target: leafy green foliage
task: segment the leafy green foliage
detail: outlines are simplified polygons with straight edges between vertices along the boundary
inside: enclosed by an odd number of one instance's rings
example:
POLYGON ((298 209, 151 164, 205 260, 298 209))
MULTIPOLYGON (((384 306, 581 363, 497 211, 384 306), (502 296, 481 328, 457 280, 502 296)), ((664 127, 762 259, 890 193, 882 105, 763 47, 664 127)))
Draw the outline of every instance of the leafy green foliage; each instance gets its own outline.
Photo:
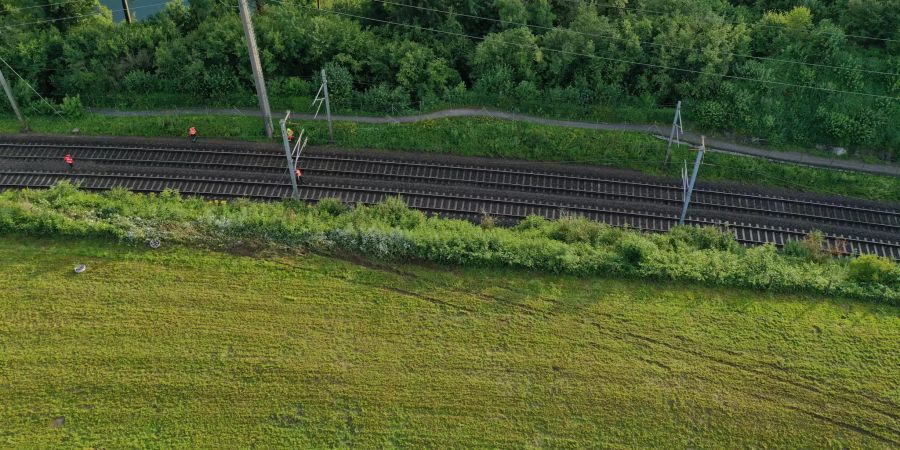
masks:
POLYGON ((859 282, 888 284, 900 281, 900 271, 897 266, 889 259, 873 255, 862 255, 850 262, 849 269, 849 274, 851 279, 859 282))
MULTIPOLYGON (((404 5, 347 1, 326 3, 323 11, 309 8, 309 1, 270 2, 254 19, 264 70, 276 86, 274 104, 291 97, 312 95, 305 89, 281 88, 278 80, 301 79, 316 86, 318 73, 324 67, 329 73, 335 108, 353 108, 375 113, 436 105, 476 104, 544 114, 604 120, 598 111, 636 107, 645 121, 665 122, 658 113, 682 99, 688 126, 735 132, 781 146, 838 145, 849 148, 852 155, 896 161, 900 156, 900 130, 890 125, 900 122, 900 60, 896 55, 900 17, 895 0, 806 1, 799 4, 783 1, 728 2, 643 0, 635 8, 626 2, 609 5, 583 1, 499 0, 486 2, 419 0, 404 5), (877 98, 839 92, 873 94, 877 98)), ((0 46, 0 56, 18 66, 20 74, 54 102, 79 95, 87 105, 124 107, 204 105, 226 107, 254 105, 252 82, 240 23, 235 9, 214 0, 198 0, 186 6, 174 1, 152 18, 130 25, 112 23, 108 15, 93 15, 97 0, 55 3, 43 8, 17 9, 11 0, 2 0, 0 26, 12 24, 0 46), (38 21, 33 27, 13 26, 38 21)), ((16 92, 26 107, 43 114, 48 108, 32 101, 30 89, 17 87, 16 92)), ((617 120, 634 121, 628 114, 618 113, 617 120)))
POLYGON ((315 207, 291 201, 279 203, 256 203, 245 200, 224 202, 182 197, 172 191, 146 196, 116 190, 101 194, 89 194, 64 183, 43 191, 8 191, 0 194, 0 234, 17 234, 113 238, 128 243, 142 243, 150 239, 229 248, 242 241, 328 252, 350 252, 386 260, 404 261, 417 260, 466 266, 523 268, 547 272, 581 275, 609 275, 676 280, 776 291, 798 291, 846 296, 900 305, 900 270, 893 262, 876 258, 802 260, 780 253, 771 245, 745 249, 735 244, 732 237, 714 229, 695 230, 677 229, 668 234, 643 235, 634 231, 613 228, 572 216, 555 221, 531 217, 513 228, 500 228, 486 220, 481 224, 436 218, 408 208, 401 198, 390 198, 373 206, 356 205, 351 211, 328 200, 315 207))
POLYGON ((85 113, 85 108, 81 101, 80 96, 73 97, 65 96, 61 105, 61 112, 66 116, 72 118, 78 118, 82 117, 85 113))

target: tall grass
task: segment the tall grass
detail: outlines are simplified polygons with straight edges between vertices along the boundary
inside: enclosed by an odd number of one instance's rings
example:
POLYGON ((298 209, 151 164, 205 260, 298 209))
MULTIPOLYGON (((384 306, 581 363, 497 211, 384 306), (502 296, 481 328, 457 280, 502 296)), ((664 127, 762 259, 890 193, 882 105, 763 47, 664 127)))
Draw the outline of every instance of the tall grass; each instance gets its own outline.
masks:
POLYGON ((587 276, 606 275, 675 280, 776 291, 798 291, 850 297, 900 305, 900 266, 889 261, 865 259, 861 264, 847 259, 804 258, 782 254, 770 245, 746 249, 738 245, 731 236, 709 229, 680 228, 665 235, 644 235, 632 230, 615 228, 576 217, 566 217, 552 222, 534 215, 513 228, 486 227, 463 221, 431 218, 408 208, 401 198, 393 198, 372 207, 358 205, 351 210, 334 201, 324 201, 315 206, 289 201, 278 203, 257 203, 244 200, 225 202, 182 197, 171 190, 158 195, 140 195, 117 189, 101 194, 86 193, 64 182, 46 191, 8 191, 0 194, 0 233, 102 237, 138 244, 151 240, 227 248, 247 242, 308 249, 323 252, 352 252, 384 260, 416 260, 469 266, 508 267, 587 276))

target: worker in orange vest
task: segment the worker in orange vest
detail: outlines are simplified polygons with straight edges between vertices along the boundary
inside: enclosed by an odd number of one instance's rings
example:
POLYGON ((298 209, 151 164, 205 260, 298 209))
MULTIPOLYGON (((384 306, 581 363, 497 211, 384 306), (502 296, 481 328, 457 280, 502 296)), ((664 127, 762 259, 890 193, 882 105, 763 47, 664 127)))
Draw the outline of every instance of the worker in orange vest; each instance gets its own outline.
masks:
POLYGON ((295 169, 295 175, 297 179, 297 183, 298 185, 302 185, 303 184, 302 177, 302 172, 299 166, 295 169))
POLYGON ((189 135, 190 137, 192 142, 196 142, 197 140, 197 131, 195 127, 191 126, 189 130, 189 135))
POLYGON ((287 131, 287 137, 289 142, 292 142, 294 138, 294 132, 292 129, 288 128, 287 131))
POLYGON ((70 170, 74 170, 74 160, 71 154, 66 154, 63 159, 66 164, 68 164, 70 170))

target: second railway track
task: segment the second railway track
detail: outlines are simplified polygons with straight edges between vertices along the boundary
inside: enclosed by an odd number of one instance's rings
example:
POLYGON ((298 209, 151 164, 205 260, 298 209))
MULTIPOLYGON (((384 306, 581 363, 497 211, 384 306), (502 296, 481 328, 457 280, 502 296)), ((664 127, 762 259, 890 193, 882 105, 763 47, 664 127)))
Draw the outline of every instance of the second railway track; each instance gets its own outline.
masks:
MULTIPOLYGON (((475 165, 470 162, 414 160, 390 154, 368 154, 315 150, 301 157, 301 166, 317 182, 303 189, 304 198, 314 200, 331 196, 350 202, 373 202, 364 195, 367 190, 381 196, 402 194, 414 208, 469 218, 485 213, 515 221, 531 213, 555 218, 563 210, 616 225, 626 225, 649 231, 664 231, 678 222, 670 210, 677 209, 683 199, 678 183, 571 172, 561 165, 489 163, 475 165), (607 201, 619 206, 627 202, 628 208, 598 206, 598 201, 607 201), (473 194, 460 191, 466 189, 482 192, 473 194), (407 187, 390 189, 391 184, 407 187), (464 206, 452 207, 453 200, 464 206), (380 186, 377 190, 364 184, 380 186)), ((63 179, 74 179, 90 190, 122 186, 138 191, 158 191, 170 186, 188 194, 224 197, 242 196, 273 199, 289 196, 284 157, 277 149, 134 145, 63 142, 0 142, 0 187, 44 187, 63 179), (75 153, 80 169, 75 175, 60 170, 62 155, 68 152, 75 153)), ((824 228, 832 239, 847 242, 848 251, 869 252, 900 259, 900 244, 893 243, 900 234, 900 209, 891 206, 802 198, 701 186, 694 192, 691 223, 722 226, 725 221, 743 243, 783 242, 803 237, 811 228, 824 228), (725 212, 727 217, 720 220, 715 215, 725 212)))

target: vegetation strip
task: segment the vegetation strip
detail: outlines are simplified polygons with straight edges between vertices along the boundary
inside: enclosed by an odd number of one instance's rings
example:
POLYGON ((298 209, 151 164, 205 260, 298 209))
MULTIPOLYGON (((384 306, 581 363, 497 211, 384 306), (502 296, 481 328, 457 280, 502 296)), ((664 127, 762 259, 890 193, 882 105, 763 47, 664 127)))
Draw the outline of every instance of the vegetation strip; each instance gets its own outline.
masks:
MULTIPOLYGON (((412 123, 449 118, 466 117, 477 117, 499 119, 551 126, 592 130, 632 132, 646 134, 659 138, 666 138, 667 131, 662 126, 654 124, 613 124, 551 119, 488 109, 462 108, 453 108, 415 115, 378 117, 343 115, 333 115, 332 120, 371 124, 389 124, 412 123)), ((888 164, 869 164, 852 160, 822 157, 793 152, 771 150, 719 140, 712 138, 706 138, 707 150, 732 153, 763 158, 771 160, 841 170, 858 171, 900 177, 900 166, 888 164)), ((126 111, 110 109, 91 108, 90 112, 101 115, 125 117, 179 115, 239 115, 259 117, 259 111, 241 110, 210 110, 196 109, 174 110, 126 111)), ((693 132, 686 132, 679 137, 679 142, 701 146, 701 135, 693 132)), ((294 120, 310 121, 315 120, 324 121, 327 117, 293 113, 294 120)))
MULTIPOLYGON (((531 213, 554 219, 564 210, 612 225, 624 225, 647 231, 665 231, 675 225, 675 217, 681 205, 680 190, 673 186, 665 190, 652 184, 662 182, 628 174, 629 179, 616 179, 613 191, 604 183, 609 175, 598 169, 560 165, 514 163, 498 160, 363 152, 347 153, 309 149, 301 162, 307 177, 299 196, 311 200, 333 197, 349 202, 375 203, 390 195, 403 195, 410 206, 431 212, 478 219, 483 214, 518 222, 531 213), (585 174, 588 178, 569 179, 572 174, 585 174), (670 203, 660 200, 673 192, 670 203), (325 158, 325 166, 316 163, 318 158, 325 158)), ((177 188, 181 193, 218 197, 288 197, 283 160, 276 146, 242 149, 240 144, 187 144, 180 142, 129 139, 122 142, 84 138, 30 140, 22 137, 0 144, 0 160, 11 158, 15 161, 0 179, 3 186, 22 187, 47 187, 66 179, 87 189, 104 189, 119 185, 142 193, 177 188), (60 156, 74 150, 79 158, 78 170, 71 173, 61 172, 60 156), (181 166, 191 161, 190 170, 181 166)), ((824 231, 832 244, 840 239, 846 253, 872 253, 900 260, 900 245, 892 242, 900 212, 878 204, 878 213, 866 207, 856 211, 848 199, 833 199, 831 206, 818 201, 808 204, 802 195, 793 203, 748 191, 732 195, 723 191, 725 202, 708 205, 705 187, 696 193, 688 223, 730 228, 740 243, 774 243, 781 245, 804 236, 815 228, 824 231), (873 230, 861 223, 873 212, 872 219, 884 225, 873 230), (814 211, 818 216, 795 215, 799 211, 814 211), (837 213, 844 221, 830 220, 837 213), (757 205, 752 211, 743 207, 757 205)))
POLYGON ((118 188, 103 194, 84 193, 65 183, 43 191, 6 191, 0 195, 0 232, 113 238, 136 244, 156 239, 176 243, 190 243, 215 247, 230 247, 246 241, 328 252, 348 252, 394 261, 422 260, 463 266, 510 267, 586 275, 607 274, 685 281, 779 291, 799 291, 844 296, 894 304, 900 303, 900 265, 874 255, 834 259, 824 249, 822 236, 813 234, 805 240, 790 243, 779 253, 772 244, 747 249, 738 245, 732 236, 713 229, 677 228, 665 234, 642 235, 638 232, 614 228, 576 217, 564 217, 553 222, 533 215, 512 229, 496 227, 489 217, 480 226, 464 221, 425 217, 422 212, 410 210, 401 199, 393 198, 372 207, 358 206, 349 212, 341 202, 322 200, 315 207, 288 201, 280 203, 259 203, 243 200, 220 202, 182 198, 171 190, 159 195, 137 195, 118 188))

